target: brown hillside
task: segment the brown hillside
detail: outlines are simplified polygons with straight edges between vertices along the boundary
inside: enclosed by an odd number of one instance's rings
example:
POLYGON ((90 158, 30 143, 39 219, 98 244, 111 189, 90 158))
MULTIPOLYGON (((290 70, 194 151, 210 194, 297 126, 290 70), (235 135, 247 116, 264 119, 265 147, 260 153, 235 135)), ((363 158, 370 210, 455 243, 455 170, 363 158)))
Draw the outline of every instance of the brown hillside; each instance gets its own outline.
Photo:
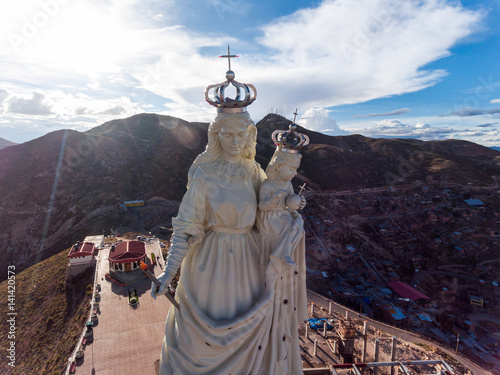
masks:
POLYGON ((15 320, 15 330, 11 331, 6 317, 0 321, 0 349, 4 355, 0 356, 0 366, 2 374, 63 374, 67 363, 67 359, 76 344, 88 317, 90 296, 87 295, 88 285, 92 285, 92 268, 77 277, 66 280, 67 249, 19 273, 16 268, 14 299, 8 299, 8 280, 0 283, 0 303, 7 308, 9 302, 16 313, 15 320), (11 341, 15 344, 15 368, 9 367, 6 353, 11 341), (15 337, 8 337, 8 333, 13 333, 15 337))
POLYGON ((33 264, 69 245, 89 232, 102 233, 117 225, 122 218, 117 205, 125 200, 148 199, 157 196, 179 201, 184 192, 187 179, 187 169, 194 159, 205 148, 207 124, 190 123, 166 116, 144 114, 121 120, 112 121, 85 133, 68 130, 57 131, 21 145, 0 150, 0 226, 4 229, 0 235, 1 263, 1 279, 5 278, 6 262, 13 262, 20 268, 33 264))
MULTIPOLYGON (((447 181, 465 185, 469 184, 485 186, 493 186, 492 176, 500 174, 499 153, 495 150, 466 141, 457 140, 437 141, 421 141, 413 139, 372 139, 360 135, 338 136, 328 136, 299 127, 298 130, 308 135, 311 143, 304 151, 299 178, 305 176, 304 180, 314 181, 319 189, 332 191, 392 185, 407 184, 416 181, 447 181)), ((279 116, 269 115, 258 123, 259 133, 270 134, 277 129, 286 129, 291 122, 279 116)), ((270 141, 262 145, 260 149, 263 161, 271 156, 274 146, 270 141)))
MULTIPOLYGON (((161 201, 175 202, 180 200, 185 191, 188 169, 194 159, 206 146, 208 124, 187 122, 173 117, 150 114, 142 114, 125 119, 112 121, 83 133, 70 130, 57 131, 29 142, 0 150, 0 226, 3 230, 0 234, 0 280, 5 278, 7 262, 14 263, 20 269, 44 259, 89 234, 109 233, 111 228, 136 226, 134 230, 148 230, 168 221, 173 212, 162 213, 161 201), (148 209, 123 213, 118 207, 124 200, 146 200, 148 209)), ((500 175, 499 152, 465 141, 424 142, 410 139, 376 139, 355 135, 335 137, 303 129, 298 130, 309 135, 312 143, 305 150, 300 172, 296 182, 306 181, 310 190, 330 191, 438 180, 485 186, 493 184, 491 175, 500 175)), ((275 129, 287 129, 290 122, 281 116, 269 115, 256 124, 259 129, 257 159, 265 169, 274 149, 270 136, 275 129)))

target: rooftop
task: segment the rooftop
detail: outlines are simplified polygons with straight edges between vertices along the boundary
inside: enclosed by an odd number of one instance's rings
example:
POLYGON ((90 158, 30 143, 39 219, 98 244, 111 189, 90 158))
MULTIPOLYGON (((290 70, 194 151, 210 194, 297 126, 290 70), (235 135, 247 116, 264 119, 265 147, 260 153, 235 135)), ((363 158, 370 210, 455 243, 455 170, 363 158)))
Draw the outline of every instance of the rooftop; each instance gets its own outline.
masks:
POLYGON ((68 255, 69 258, 88 256, 92 256, 94 253, 95 247, 94 243, 90 242, 77 242, 76 244, 72 246, 68 255))
POLYGON ((400 295, 405 298, 407 298, 413 301, 416 301, 420 299, 426 299, 430 300, 431 298, 422 293, 409 285, 403 282, 399 281, 394 281, 387 284, 387 285, 400 295))
POLYGON ((145 244, 140 241, 126 241, 118 244, 110 251, 109 256, 109 261, 116 263, 128 263, 136 261, 142 260, 146 254, 145 248, 145 244))
POLYGON ((467 200, 463 200, 470 206, 484 206, 484 204, 481 200, 477 199, 469 199, 467 200))

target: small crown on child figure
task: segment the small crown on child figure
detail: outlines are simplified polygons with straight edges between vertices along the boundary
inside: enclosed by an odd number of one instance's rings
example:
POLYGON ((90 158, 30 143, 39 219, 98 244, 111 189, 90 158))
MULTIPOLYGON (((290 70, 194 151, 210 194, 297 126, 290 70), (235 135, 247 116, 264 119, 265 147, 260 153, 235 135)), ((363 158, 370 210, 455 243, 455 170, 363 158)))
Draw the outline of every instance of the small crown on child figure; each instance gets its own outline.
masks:
POLYGON ((284 130, 277 130, 272 133, 272 139, 276 146, 279 151, 291 153, 300 153, 298 151, 309 144, 309 138, 307 135, 297 132, 296 133, 297 124, 296 126, 295 121, 297 114, 297 109, 294 113, 294 121, 290 125, 288 131, 284 130))
POLYGON ((227 55, 218 56, 224 58, 228 58, 229 69, 226 73, 226 81, 221 83, 208 86, 205 91, 205 100, 211 105, 217 107, 217 111, 220 113, 232 113, 245 112, 247 107, 255 101, 257 94, 256 88, 251 84, 240 83, 234 80, 236 74, 231 69, 231 57, 239 57, 236 55, 231 55, 229 45, 227 55), (236 96, 234 99, 225 97, 224 91, 231 83, 236 89, 236 96), (212 89, 214 93, 210 93, 212 89), (211 94, 213 98, 209 98, 211 94))

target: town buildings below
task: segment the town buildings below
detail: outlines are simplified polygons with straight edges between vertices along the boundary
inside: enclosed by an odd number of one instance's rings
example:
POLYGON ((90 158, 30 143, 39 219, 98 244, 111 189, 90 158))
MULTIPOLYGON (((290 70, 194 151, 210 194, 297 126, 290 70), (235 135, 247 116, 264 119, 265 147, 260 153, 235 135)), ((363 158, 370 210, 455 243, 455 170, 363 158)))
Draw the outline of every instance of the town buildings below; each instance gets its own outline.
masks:
POLYGON ((500 339, 493 334, 500 331, 500 324, 473 317, 486 315, 497 316, 500 311, 500 290, 498 286, 500 271, 500 198, 498 189, 465 187, 456 185, 432 185, 414 184, 409 186, 326 193, 307 193, 308 204, 302 212, 305 221, 308 276, 308 287, 368 316, 423 334, 451 347, 455 347, 458 335, 460 352, 488 366, 500 360, 500 339))

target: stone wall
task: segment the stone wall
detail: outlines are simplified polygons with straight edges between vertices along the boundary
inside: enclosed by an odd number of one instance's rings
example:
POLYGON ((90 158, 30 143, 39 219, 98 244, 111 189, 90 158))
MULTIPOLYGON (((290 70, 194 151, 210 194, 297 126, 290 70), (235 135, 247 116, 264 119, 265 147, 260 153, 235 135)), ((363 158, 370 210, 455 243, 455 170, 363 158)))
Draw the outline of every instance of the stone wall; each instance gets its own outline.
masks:
POLYGON ((69 277, 75 277, 83 272, 90 267, 94 267, 95 265, 95 259, 91 264, 71 265, 68 264, 66 275, 67 279, 69 277))

